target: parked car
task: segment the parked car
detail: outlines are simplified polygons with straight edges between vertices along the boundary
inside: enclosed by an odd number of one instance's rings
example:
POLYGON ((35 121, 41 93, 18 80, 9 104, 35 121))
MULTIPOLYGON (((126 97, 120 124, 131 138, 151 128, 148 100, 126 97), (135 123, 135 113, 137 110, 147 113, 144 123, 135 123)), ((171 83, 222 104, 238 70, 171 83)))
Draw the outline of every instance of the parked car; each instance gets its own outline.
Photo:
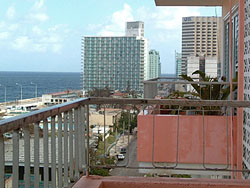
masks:
POLYGON ((121 149, 120 153, 123 154, 127 153, 126 152, 126 148, 121 148, 121 149))
POLYGON ((118 160, 124 160, 125 158, 126 157, 122 154, 118 154, 117 157, 118 160))
POLYGON ((4 137, 8 139, 11 139, 12 138, 12 134, 10 133, 4 133, 4 137))

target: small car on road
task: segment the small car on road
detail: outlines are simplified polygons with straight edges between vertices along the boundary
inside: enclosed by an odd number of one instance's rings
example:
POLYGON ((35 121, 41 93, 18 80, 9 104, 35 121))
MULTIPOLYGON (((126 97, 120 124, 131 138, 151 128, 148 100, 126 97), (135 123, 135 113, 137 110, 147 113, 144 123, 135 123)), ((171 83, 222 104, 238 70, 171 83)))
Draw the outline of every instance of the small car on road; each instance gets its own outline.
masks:
POLYGON ((121 148, 121 149, 120 153, 123 154, 127 153, 126 152, 126 148, 121 148))
POLYGON ((125 158, 126 157, 122 154, 118 154, 117 157, 118 160, 124 160, 125 158))

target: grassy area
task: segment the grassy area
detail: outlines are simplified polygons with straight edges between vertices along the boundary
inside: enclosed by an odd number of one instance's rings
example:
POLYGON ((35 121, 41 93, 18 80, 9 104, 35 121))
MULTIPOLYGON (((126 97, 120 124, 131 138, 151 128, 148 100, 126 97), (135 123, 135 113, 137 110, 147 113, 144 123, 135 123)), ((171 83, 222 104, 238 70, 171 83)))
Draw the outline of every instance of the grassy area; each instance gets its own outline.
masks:
MULTIPOLYGON (((98 147, 98 149, 96 153, 97 156, 100 155, 104 154, 104 141, 100 141, 98 147)), ((115 142, 115 136, 111 135, 106 139, 106 146, 105 144, 106 151, 107 149, 111 144, 115 142)))

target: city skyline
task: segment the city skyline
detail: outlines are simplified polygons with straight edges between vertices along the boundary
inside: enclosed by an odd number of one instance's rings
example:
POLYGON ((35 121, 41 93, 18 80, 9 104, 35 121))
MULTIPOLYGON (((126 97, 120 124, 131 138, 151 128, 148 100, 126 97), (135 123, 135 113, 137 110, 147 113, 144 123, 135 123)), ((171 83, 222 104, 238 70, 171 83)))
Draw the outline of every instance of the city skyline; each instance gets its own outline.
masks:
MULTIPOLYGON (((81 72, 81 66, 80 60, 81 56, 81 37, 88 35, 97 35, 101 36, 114 35, 123 36, 126 21, 143 21, 145 24, 145 37, 149 39, 151 49, 155 49, 159 51, 161 55, 163 73, 175 73, 175 63, 174 54, 175 50, 180 51, 181 45, 181 18, 185 16, 216 16, 215 8, 193 7, 175 7, 171 8, 161 7, 155 7, 153 1, 144 2, 143 4, 138 1, 120 1, 118 2, 114 0, 102 2, 94 1, 83 2, 77 1, 70 2, 64 1, 60 1, 32 0, 27 0, 22 2, 14 1, 3 2, 0 8, 0 48, 1 52, 0 71, 34 71, 57 72, 81 72), (97 15, 96 12, 102 12, 97 15)), ((221 8, 216 8, 219 17, 221 13, 221 8)))

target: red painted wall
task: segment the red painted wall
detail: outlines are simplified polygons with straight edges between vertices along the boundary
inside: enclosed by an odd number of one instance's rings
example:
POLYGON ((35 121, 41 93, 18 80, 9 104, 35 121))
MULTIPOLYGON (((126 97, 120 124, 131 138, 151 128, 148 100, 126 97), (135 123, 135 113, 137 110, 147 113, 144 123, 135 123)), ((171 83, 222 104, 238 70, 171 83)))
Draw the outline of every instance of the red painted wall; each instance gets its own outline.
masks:
MULTIPOLYGON (((169 162, 173 163, 176 162, 177 140, 177 128, 178 116, 172 115, 156 115, 154 119, 152 115, 138 115, 138 144, 137 148, 138 152, 138 161, 143 162, 152 162, 153 140, 153 122, 155 122, 154 131, 154 162, 169 162)), ((180 164, 181 163, 203 164, 203 117, 199 115, 190 116, 182 115, 179 118, 179 141, 178 147, 179 155, 178 159, 180 164)), ((227 116, 204 116, 205 128, 205 164, 227 164, 227 116)), ((230 117, 228 117, 228 132, 229 164, 231 157, 231 124, 230 117)), ((236 118, 234 118, 234 126, 236 126, 236 118)))

